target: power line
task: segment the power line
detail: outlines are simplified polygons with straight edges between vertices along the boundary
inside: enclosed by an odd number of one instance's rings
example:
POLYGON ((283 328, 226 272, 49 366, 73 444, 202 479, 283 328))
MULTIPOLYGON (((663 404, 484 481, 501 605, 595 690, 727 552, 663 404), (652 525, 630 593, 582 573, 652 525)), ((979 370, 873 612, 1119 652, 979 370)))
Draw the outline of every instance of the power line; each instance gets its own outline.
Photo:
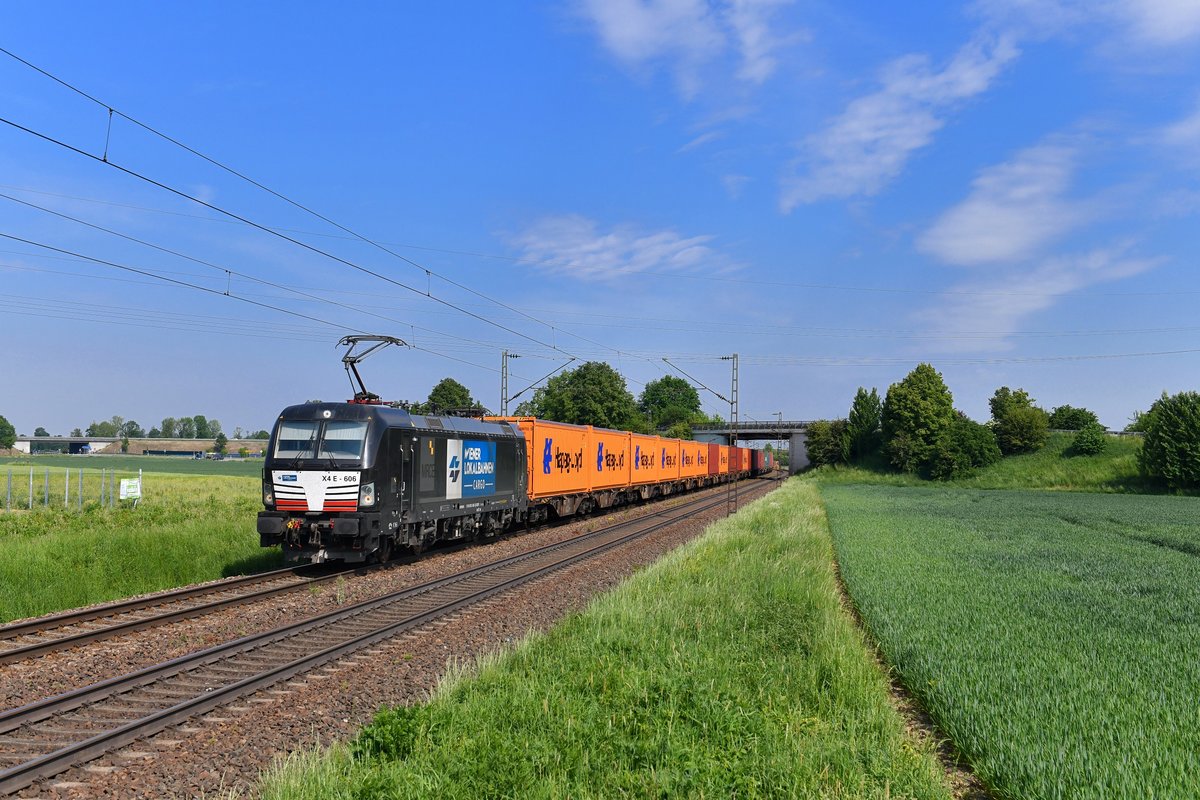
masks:
POLYGON ((1 116, 0 122, 82 156, 107 165, 124 173, 183 198, 240 221, 256 229, 277 237, 317 254, 421 296, 427 297, 435 302, 457 310, 466 315, 532 342, 571 355, 553 344, 548 345, 537 339, 498 323, 493 320, 460 307, 427 291, 423 292, 414 287, 286 235, 142 174, 136 171, 100 157, 43 133, 27 127, 1 116))
MULTIPOLYGON (((368 237, 363 235, 308 207, 219 161, 96 98, 79 88, 18 56, 1 46, 0 51, 41 74, 108 110, 110 119, 114 114, 180 148, 214 166, 245 181, 276 198, 422 271, 428 276, 436 276, 441 280, 537 323, 554 329, 554 327, 503 302, 434 271, 368 237)), ((155 184, 261 230, 268 232, 385 280, 390 279, 313 247, 291 237, 185 194, 126 169, 107 160, 107 141, 105 155, 98 160, 155 184)), ((427 291, 426 296, 483 320, 485 319, 436 297, 427 291)), ((595 345, 605 345, 574 334, 569 334, 595 345)), ((419 291, 395 281, 390 281, 413 291, 419 291)))

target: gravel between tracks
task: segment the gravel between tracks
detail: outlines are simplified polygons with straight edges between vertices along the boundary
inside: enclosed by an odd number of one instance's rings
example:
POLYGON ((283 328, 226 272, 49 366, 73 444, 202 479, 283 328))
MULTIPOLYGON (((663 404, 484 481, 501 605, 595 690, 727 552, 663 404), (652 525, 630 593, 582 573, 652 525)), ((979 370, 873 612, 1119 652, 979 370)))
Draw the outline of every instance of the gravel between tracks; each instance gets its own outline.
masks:
MULTIPOLYGON (((270 688, 58 776, 49 783, 19 792, 18 797, 89 798, 189 798, 253 792, 259 773, 281 755, 351 737, 382 706, 423 701, 451 663, 468 662, 551 625, 567 613, 584 608, 590 599, 694 536, 726 513, 722 506, 563 571, 559 571, 296 679, 270 688)), ((94 646, 0 667, 0 707, 9 708, 250 634, 526 551, 631 516, 654 513, 664 505, 654 505, 516 536, 488 545, 431 553, 421 560, 258 603, 121 637, 94 646)), ((725 489, 708 490, 720 496, 725 489)))

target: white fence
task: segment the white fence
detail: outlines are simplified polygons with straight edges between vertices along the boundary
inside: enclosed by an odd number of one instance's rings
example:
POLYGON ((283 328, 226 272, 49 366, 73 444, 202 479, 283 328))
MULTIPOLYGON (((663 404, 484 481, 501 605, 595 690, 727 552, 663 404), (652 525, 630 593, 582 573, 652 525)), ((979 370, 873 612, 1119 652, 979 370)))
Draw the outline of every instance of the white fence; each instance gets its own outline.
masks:
POLYGON ((81 510, 86 506, 97 505, 103 508, 116 508, 121 501, 131 503, 135 508, 142 495, 142 471, 138 470, 136 478, 129 472, 110 469, 94 470, 74 469, 30 468, 8 468, 4 484, 3 511, 30 510, 52 507, 81 510))

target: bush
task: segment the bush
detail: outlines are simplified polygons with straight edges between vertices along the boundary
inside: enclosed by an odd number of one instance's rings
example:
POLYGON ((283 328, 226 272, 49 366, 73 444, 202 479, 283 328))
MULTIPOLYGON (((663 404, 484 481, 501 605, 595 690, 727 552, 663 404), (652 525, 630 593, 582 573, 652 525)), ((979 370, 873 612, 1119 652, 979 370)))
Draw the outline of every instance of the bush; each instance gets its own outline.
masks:
POLYGON ((1139 458, 1139 464, 1144 473, 1163 482, 1171 489, 1186 489, 1200 487, 1200 393, 1184 392, 1171 396, 1163 395, 1151 408, 1145 416, 1148 420, 1142 449, 1139 458))
POLYGON ((1069 449, 1072 454, 1079 455, 1097 455, 1104 451, 1108 444, 1107 434, 1105 428, 1097 422, 1091 422, 1079 429, 1069 449))
POLYGON ((1100 425, 1096 414, 1084 408, 1076 408, 1069 405, 1064 405, 1055 408, 1051 413, 1049 419, 1049 428, 1057 430, 1072 430, 1079 431, 1091 424, 1100 425))
POLYGON ((813 467, 846 462, 848 449, 847 420, 838 420, 820 420, 810 423, 806 429, 806 444, 809 460, 813 467))
POLYGON ((914 472, 930 461, 938 438, 955 420, 952 396, 941 375, 930 364, 919 365, 901 381, 890 386, 883 405, 882 422, 884 445, 888 458, 894 466, 903 471, 914 472))
POLYGON ((1002 457, 993 431, 988 427, 960 415, 938 438, 929 461, 925 464, 925 471, 932 479, 947 480, 968 475, 975 469, 996 463, 1002 457))
POLYGON ((995 422, 993 428, 1001 452, 1005 455, 1034 452, 1046 444, 1049 433, 1049 417, 1044 410, 1031 406, 1009 408, 1004 416, 995 422))

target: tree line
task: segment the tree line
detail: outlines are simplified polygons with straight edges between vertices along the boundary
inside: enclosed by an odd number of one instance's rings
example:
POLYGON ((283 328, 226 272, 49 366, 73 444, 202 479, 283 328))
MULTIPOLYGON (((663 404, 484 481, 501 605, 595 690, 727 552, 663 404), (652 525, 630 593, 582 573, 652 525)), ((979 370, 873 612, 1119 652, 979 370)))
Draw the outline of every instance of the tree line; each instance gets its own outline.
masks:
MULTIPOLYGON (((549 379, 546 385, 537 389, 530 399, 518 405, 514 411, 516 416, 533 416, 551 421, 646 433, 660 432, 673 438, 692 439, 691 425, 721 423, 720 416, 708 416, 703 413, 698 391, 685 380, 669 375, 647 383, 637 398, 628 390, 624 377, 605 362, 586 362, 577 368, 565 371, 549 379)), ((447 377, 434 386, 426 401, 407 405, 410 413, 433 414, 454 413, 483 413, 487 410, 472 397, 468 389, 456 380, 447 377)))
MULTIPOLYGON (((136 420, 128 420, 116 414, 108 420, 93 421, 85 428, 76 427, 67 435, 74 437, 125 438, 202 439, 214 439, 224 435, 220 421, 201 415, 177 418, 165 417, 158 426, 153 426, 147 432, 136 420)), ((233 439, 269 439, 269 434, 267 430, 246 431, 239 426, 234 430, 233 439)), ((34 431, 34 436, 52 436, 45 427, 39 426, 34 431)))
MULTIPOLYGON (((858 388, 846 418, 813 422, 808 428, 808 454, 813 466, 852 463, 920 475, 928 479, 947 480, 963 476, 1012 455, 1035 452, 1045 446, 1051 430, 1075 431, 1068 454, 1094 455, 1105 451, 1108 434, 1092 410, 1065 405, 1046 411, 1024 389, 1000 386, 989 400, 990 421, 978 424, 953 406, 953 398, 940 373, 925 362, 889 388, 881 401, 877 389, 858 388)), ((1200 393, 1184 392, 1170 396, 1165 393, 1145 412, 1136 412, 1125 431, 1144 433, 1138 460, 1142 473, 1172 489, 1200 489, 1200 393)))

